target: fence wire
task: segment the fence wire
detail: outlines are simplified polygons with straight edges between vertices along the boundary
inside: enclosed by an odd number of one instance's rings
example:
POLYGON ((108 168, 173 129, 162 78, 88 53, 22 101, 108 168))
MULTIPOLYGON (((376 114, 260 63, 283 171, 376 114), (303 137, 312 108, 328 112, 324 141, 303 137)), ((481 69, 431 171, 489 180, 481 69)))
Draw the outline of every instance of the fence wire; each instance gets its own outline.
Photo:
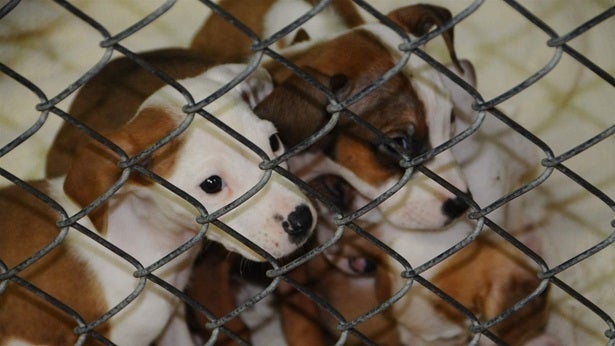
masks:
MULTIPOLYGON (((615 239, 615 219, 604 221, 602 226, 609 235, 584 251, 570 255, 566 261, 553 266, 489 218, 489 214, 520 196, 530 193, 542 185, 557 171, 592 195, 611 211, 615 211, 615 201, 602 189, 568 166, 567 162, 582 155, 615 134, 615 122, 582 143, 569 143, 569 149, 560 154, 538 136, 497 108, 530 88, 537 82, 554 71, 564 57, 573 59, 597 76, 605 86, 615 88, 615 76, 574 48, 574 41, 615 16, 615 6, 605 8, 602 12, 566 32, 558 32, 516 0, 501 0, 546 35, 545 45, 553 54, 546 64, 517 85, 490 99, 485 99, 481 93, 463 81, 420 47, 451 27, 460 27, 485 4, 480 0, 474 1, 441 27, 414 41, 401 32, 399 50, 403 57, 417 56, 457 83, 474 98, 473 109, 481 115, 472 126, 447 142, 416 157, 405 157, 400 164, 406 173, 391 190, 357 210, 345 214, 339 210, 329 221, 336 226, 337 233, 329 242, 313 248, 289 262, 283 262, 271 256, 216 218, 238 206, 266 185, 268 176, 275 172, 294 182, 311 197, 330 207, 331 202, 279 164, 304 151, 333 129, 339 120, 339 112, 367 95, 403 68, 407 60, 402 60, 372 85, 344 100, 337 100, 331 92, 272 48, 276 42, 325 9, 331 1, 322 0, 310 11, 270 37, 260 37, 214 2, 203 0, 194 3, 196 7, 208 8, 241 30, 253 43, 254 56, 249 65, 254 68, 266 56, 278 61, 324 93, 330 103, 327 109, 332 115, 326 126, 279 157, 270 159, 264 158, 261 167, 266 177, 247 194, 221 212, 204 210, 192 197, 140 165, 141 160, 183 131, 180 127, 146 151, 130 158, 112 143, 67 113, 60 104, 94 77, 116 56, 126 56, 157 77, 182 92, 186 99, 184 110, 188 116, 201 116, 215 122, 202 108, 228 90, 232 85, 204 100, 195 100, 189 91, 158 69, 139 58, 138 52, 122 44, 127 38, 139 36, 149 24, 156 21, 177 4, 172 0, 166 1, 148 15, 117 34, 113 34, 93 16, 85 13, 69 1, 55 0, 55 4, 72 15, 70 19, 89 26, 99 34, 100 59, 78 78, 56 94, 50 94, 9 64, 0 61, 1 77, 13 80, 12 88, 27 88, 39 101, 31 107, 40 113, 38 120, 28 129, 0 148, 0 157, 5 156, 28 141, 53 117, 72 124, 119 154, 123 176, 114 186, 77 214, 71 216, 55 201, 22 178, 0 166, 0 175, 55 210, 60 215, 57 238, 15 267, 7 267, 0 252, 0 311, 3 293, 9 285, 20 285, 73 319, 79 345, 95 340, 107 345, 112 343, 95 330, 139 296, 148 281, 176 295, 194 310, 207 317, 212 336, 208 343, 215 344, 219 334, 225 334, 241 344, 249 342, 227 328, 226 323, 275 293, 282 283, 288 284, 310 299, 338 321, 339 339, 335 341, 341 345, 352 334, 366 344, 374 343, 355 328, 376 315, 383 313, 419 285, 432 292, 466 318, 469 330, 474 337, 468 342, 476 344, 481 336, 502 345, 505 343, 488 329, 507 318, 546 290, 547 286, 556 287, 590 311, 604 323, 605 344, 615 345, 615 325, 611 313, 563 280, 558 275, 608 248, 615 239), (133 171, 143 174, 197 207, 201 214, 198 221, 203 227, 190 242, 148 267, 78 222, 92 210, 109 199, 124 183, 133 171), (426 263, 413 264, 378 238, 362 228, 360 218, 375 208, 413 178, 415 172, 420 172, 456 194, 470 205, 469 218, 477 221, 477 228, 465 239, 426 263), (421 275, 473 242, 485 228, 509 242, 538 266, 541 285, 531 293, 493 319, 484 321, 421 275), (139 285, 128 297, 97 319, 88 321, 61 301, 20 277, 21 272, 38 261, 62 243, 68 232, 81 232, 134 266, 139 285), (533 180, 486 206, 480 206, 469 196, 423 165, 438 154, 455 146, 479 127, 485 116, 497 119, 534 144, 543 153, 541 173, 533 180), (202 242, 210 224, 222 229, 267 259, 269 284, 258 293, 224 316, 216 316, 198 301, 155 275, 155 271, 182 253, 202 242), (325 249, 340 240, 342 233, 351 231, 369 241, 385 254, 401 264, 404 269, 400 274, 407 284, 377 307, 350 321, 324 299, 288 275, 292 270, 321 255, 325 249)), ((369 1, 353 0, 356 4, 372 16, 397 30, 369 1)), ((0 28, 4 18, 26 1, 10 0, 0 8, 0 28)), ((393 146, 389 139, 370 124, 355 116, 353 120, 393 146)), ((236 133, 230 133, 241 143, 257 153, 258 147, 236 133)), ((218 121, 217 126, 232 132, 218 121)))

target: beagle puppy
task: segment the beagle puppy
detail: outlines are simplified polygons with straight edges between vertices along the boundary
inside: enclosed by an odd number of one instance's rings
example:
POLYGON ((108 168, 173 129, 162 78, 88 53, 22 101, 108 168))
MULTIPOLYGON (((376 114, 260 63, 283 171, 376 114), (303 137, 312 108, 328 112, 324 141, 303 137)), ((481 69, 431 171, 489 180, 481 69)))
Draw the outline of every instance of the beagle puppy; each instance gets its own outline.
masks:
MULTIPOLYGON (((102 133, 113 144, 110 148, 88 136, 78 144, 66 175, 30 183, 32 187, 48 196, 53 202, 38 198, 15 185, 0 191, 0 258, 3 282, 9 282, 0 293, 0 344, 72 344, 82 339, 74 331, 78 326, 86 340, 106 338, 119 345, 150 345, 167 326, 170 331, 160 344, 191 344, 192 340, 185 322, 175 317, 181 308, 180 299, 149 278, 151 274, 182 291, 188 282, 194 259, 201 249, 201 238, 206 237, 249 259, 263 261, 263 250, 273 258, 287 256, 306 241, 315 225, 315 212, 310 202, 299 189, 276 173, 268 177, 265 187, 231 211, 224 208, 261 181, 266 174, 258 165, 265 159, 274 158, 284 150, 271 123, 255 116, 252 109, 272 88, 271 79, 265 70, 257 69, 247 79, 203 108, 203 112, 236 131, 259 148, 255 150, 242 144, 212 121, 198 114, 187 114, 182 110, 188 99, 171 86, 163 87, 144 100, 125 124, 102 133), (229 226, 248 241, 243 243, 227 232, 229 226), (66 226, 64 218, 75 215, 78 225, 66 226), (32 262, 27 259, 41 251, 46 255, 32 262), (55 308, 48 301, 62 302, 61 308, 55 308), (135 163, 125 163, 136 157, 135 163)), ((246 65, 224 65, 211 68, 198 76, 178 81, 196 101, 218 90, 245 69, 246 65)))
MULTIPOLYGON (((313 302, 297 291, 287 288, 281 299, 282 324, 289 346, 333 344, 341 336, 336 327, 341 323, 351 321, 372 310, 392 297, 400 288, 400 282, 408 282, 401 275, 403 270, 398 269, 385 251, 352 229, 345 226, 342 237, 333 245, 292 273, 292 277, 321 297, 342 316, 343 320, 325 310, 314 313, 313 302), (297 330, 304 334, 319 335, 319 342, 304 343, 297 330)), ((420 275, 464 307, 482 321, 494 318, 537 289, 541 283, 534 268, 523 258, 523 254, 507 243, 494 241, 483 235, 435 267, 420 275)), ((344 344, 361 345, 363 336, 378 345, 464 345, 469 343, 472 335, 469 331, 465 316, 453 306, 415 281, 402 298, 383 311, 357 324, 344 344)), ((558 345, 557 340, 544 332, 548 311, 546 290, 521 309, 491 328, 491 332, 509 345, 558 345)), ((331 221, 336 213, 346 214, 352 212, 360 195, 346 182, 338 176, 324 175, 311 181, 311 186, 324 195, 336 210, 327 209, 323 204, 319 204, 319 220, 316 232, 319 244, 325 244, 338 229, 331 221)), ((428 233, 407 231, 408 235, 404 253, 422 253, 428 233)), ((355 224, 378 239, 391 236, 387 225, 365 223, 358 220, 355 224)), ((522 238, 533 250, 538 245, 533 234, 522 238)), ((451 235, 465 226, 461 220, 445 231, 451 235)), ((442 238, 442 248, 453 246, 456 241, 442 238)), ((412 265, 421 265, 417 255, 407 257, 412 265)), ((482 336, 480 345, 489 345, 490 341, 482 336)))

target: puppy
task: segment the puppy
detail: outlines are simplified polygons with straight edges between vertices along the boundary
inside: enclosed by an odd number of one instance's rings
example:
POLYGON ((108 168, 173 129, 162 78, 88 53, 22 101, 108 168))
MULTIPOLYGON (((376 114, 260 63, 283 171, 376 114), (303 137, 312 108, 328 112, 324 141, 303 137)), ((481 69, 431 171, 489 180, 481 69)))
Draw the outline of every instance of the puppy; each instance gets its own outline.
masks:
MULTIPOLYGON (((292 171, 306 181, 322 174, 333 174, 341 176, 370 201, 393 189, 394 194, 379 205, 387 221, 401 228, 432 230, 440 229, 462 214, 467 208, 463 201, 434 181, 422 175, 416 174, 406 181, 400 181, 404 173, 409 176, 411 172, 399 165, 400 160, 409 161, 451 139, 453 106, 449 80, 444 78, 429 65, 413 54, 400 72, 358 101, 345 107, 341 112, 335 127, 307 150, 296 156, 289 163, 292 171), (363 120, 371 126, 362 125, 363 120)), ((377 23, 351 27, 347 31, 331 33, 324 39, 310 39, 311 32, 305 31, 308 38, 279 52, 331 93, 327 95, 273 60, 265 61, 263 65, 272 75, 275 85, 274 91, 259 104, 254 112, 277 125, 284 143, 293 147, 311 136, 325 126, 332 118, 326 107, 335 99, 342 102, 362 91, 391 69, 402 57, 397 47, 404 40, 386 25, 377 23)), ((440 26, 451 18, 450 12, 444 8, 428 5, 412 5, 393 11, 386 17, 409 35, 421 36, 434 26, 440 26)), ((227 44, 216 46, 221 18, 213 14, 196 35, 193 47, 215 60, 224 60, 227 44), (206 49, 197 42, 210 42, 206 49)), ((465 180, 449 149, 424 162, 426 166, 463 192, 467 190, 465 180)), ((246 23, 259 34, 267 35, 263 22, 272 6, 264 6, 255 12, 245 13, 250 6, 227 0, 220 4, 240 19, 249 16, 257 16, 246 23)), ((452 65, 459 68, 471 65, 467 62, 459 63, 453 48, 453 32, 451 28, 442 35, 451 55, 452 65)), ((299 0, 279 3, 304 3, 299 0)))
MULTIPOLYGON (((389 299, 399 290, 398 283, 409 279, 402 279, 401 274, 385 251, 350 228, 346 228, 339 241, 307 263, 302 272, 292 274, 296 279, 322 297, 344 318, 343 322, 326 310, 314 314, 306 297, 289 289, 284 296, 281 310, 285 331, 290 345, 304 345, 301 338, 292 338, 300 330, 312 329, 308 334, 322 336, 320 344, 329 344, 341 336, 336 328, 339 323, 353 320, 370 311, 389 299), (319 332, 319 328, 324 328, 325 332, 319 332)), ((537 289, 540 283, 535 270, 529 265, 520 252, 507 243, 495 242, 484 236, 480 236, 470 244, 430 270, 421 275, 480 319, 484 321, 495 317, 537 289)), ((471 337, 461 312, 416 282, 404 296, 391 307, 356 325, 355 330, 377 345, 467 344, 471 337)), ((509 345, 555 345, 555 340, 543 332, 548 314, 546 290, 527 305, 489 330, 509 345)), ((351 213, 359 195, 344 179, 324 174, 310 183, 336 206, 337 212, 320 209, 318 226, 316 232, 320 244, 327 242, 337 229, 331 221, 336 212, 351 213)), ((406 241, 407 253, 422 252, 426 233, 406 231, 415 242, 406 241)), ((358 221, 362 229, 379 238, 386 238, 390 228, 358 221)), ((347 344, 363 344, 351 332, 347 344)), ((533 248, 537 246, 535 238, 525 236, 526 243, 533 248)), ((454 241, 442 239, 444 248, 454 245, 454 241)), ((481 344, 490 344, 485 337, 481 337, 481 344)), ((411 264, 422 264, 411 260, 411 264)), ((464 227, 460 224, 451 227, 464 227)))
MULTIPOLYGON (((116 344, 131 345, 149 345, 170 322, 172 334, 164 339, 186 345, 192 342, 186 325, 173 317, 180 300, 152 282, 132 275, 142 267, 181 291, 187 284, 193 261, 201 248, 198 241, 203 235, 250 259, 264 260, 256 246, 274 257, 286 256, 306 241, 314 227, 313 208, 302 192, 276 174, 271 176, 265 187, 235 209, 220 213, 221 209, 239 197, 262 179, 264 173, 258 166, 263 156, 273 158, 282 151, 274 125, 253 115, 252 106, 271 90, 271 81, 266 71, 259 69, 238 86, 206 106, 205 110, 261 148, 259 154, 242 145, 207 119, 188 117, 181 109, 187 102, 184 96, 170 86, 164 87, 146 99, 126 124, 104 134, 115 146, 113 151, 94 139, 84 140, 77 150, 66 175, 32 183, 33 187, 49 196, 56 203, 46 203, 14 185, 0 192, 1 216, 0 259, 8 272, 2 279, 10 281, 0 294, 0 339, 1 343, 42 344, 73 344, 78 340, 73 328, 101 319, 86 331, 94 338, 106 338, 116 344), (182 124, 189 126, 129 168, 119 168, 118 163, 139 154, 182 124), (221 214, 217 219, 251 241, 253 245, 242 243, 213 223, 199 220, 213 213, 221 214), (74 215, 84 208, 90 212, 78 219, 80 227, 66 228, 55 225, 67 215, 74 215), (42 250, 46 255, 24 267, 29 257, 42 250), (108 191, 116 191, 99 203, 91 202, 108 191), (48 300, 63 302, 63 309, 53 309, 48 300), (169 262, 158 268, 158 261, 172 253, 169 262), (50 298, 36 298, 38 288, 50 298), (179 191, 190 196, 189 202, 180 197, 179 191), (22 279, 34 285, 36 289, 24 286, 22 279), (116 248, 120 256, 108 250, 116 248)), ((213 93, 244 69, 245 65, 227 65, 212 68, 196 77, 179 81, 196 100, 213 93)))
MULTIPOLYGON (((542 283, 537 277, 536 269, 528 264, 528 257, 500 238, 484 226, 481 235, 466 247, 440 264, 422 273, 422 277, 426 278, 462 304, 482 320, 494 318, 524 297, 537 290, 542 283)), ((487 114, 476 132, 454 147, 452 151, 467 179, 473 200, 481 209, 492 205, 531 179, 536 174, 535 169, 540 159, 538 148, 495 117, 487 114)), ((459 324, 453 325, 441 322, 442 300, 427 299, 421 294, 407 295, 393 306, 395 316, 403 322, 400 331, 402 342, 416 344, 437 342, 439 344, 467 342, 467 333, 459 324), (424 313, 435 308, 439 313, 424 313), (433 321, 425 316, 436 316, 433 321)), ((378 227, 383 235, 379 238, 403 257, 416 268, 434 258, 465 238, 476 226, 476 222, 458 219, 442 232, 429 234, 412 232, 395 227, 389 223, 380 223, 378 227)), ((539 295, 523 308, 493 327, 491 331, 507 343, 515 345, 559 345, 558 340, 542 331, 548 314, 547 296, 548 288, 542 287, 539 295)), ((533 196, 521 195, 516 199, 499 206, 486 215, 489 220, 515 237, 531 251, 540 253, 541 238, 539 233, 541 201, 533 196)), ((455 106, 455 126, 458 134, 477 121, 477 115, 470 107, 472 97, 457 86, 451 85, 450 89, 455 106)), ((477 81, 472 68, 464 66, 463 79, 474 85, 477 81)), ((408 282, 397 275, 391 275, 393 291, 400 289, 408 282)), ((394 273, 404 269, 400 263, 389 258, 388 264, 394 273)), ((455 320, 461 316, 453 317, 449 310, 447 320, 455 320)), ((481 344, 490 344, 486 337, 481 337, 481 344)))

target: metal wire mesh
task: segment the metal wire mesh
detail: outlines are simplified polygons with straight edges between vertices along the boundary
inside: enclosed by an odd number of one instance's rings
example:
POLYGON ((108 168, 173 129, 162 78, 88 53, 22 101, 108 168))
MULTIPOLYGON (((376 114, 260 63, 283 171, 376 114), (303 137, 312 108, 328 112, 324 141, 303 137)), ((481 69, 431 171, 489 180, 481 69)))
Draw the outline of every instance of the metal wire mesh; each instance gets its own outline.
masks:
MULTIPOLYGON (((601 25, 615 15, 615 7, 606 7, 592 18, 564 32, 554 29, 518 1, 508 0, 501 1, 546 35, 545 43, 552 55, 548 62, 518 84, 489 99, 459 78, 420 47, 452 26, 462 27, 468 17, 477 16, 484 1, 476 0, 454 16, 448 23, 415 41, 401 35, 405 42, 398 48, 404 56, 416 55, 457 83, 474 98, 473 109, 482 114, 471 127, 445 143, 415 158, 405 158, 400 164, 406 171, 400 182, 387 193, 350 214, 336 217, 332 221, 338 228, 338 236, 289 263, 284 263, 272 257, 217 219, 221 212, 201 210, 201 231, 188 243, 146 268, 131 256, 79 224, 80 220, 119 189, 133 171, 138 171, 196 205, 191 196, 137 164, 145 157, 182 132, 180 128, 146 151, 130 158, 102 136, 84 126, 64 110, 62 103, 96 75, 118 53, 133 59, 145 69, 182 91, 187 100, 184 110, 188 115, 195 111, 211 120, 206 113, 199 110, 228 89, 219 92, 204 100, 194 100, 190 93, 162 72, 140 60, 136 51, 122 44, 127 38, 143 36, 146 28, 175 6, 175 0, 165 1, 148 15, 114 35, 91 14, 87 14, 69 1, 56 0, 55 4, 71 14, 67 20, 78 22, 98 32, 100 59, 78 78, 57 93, 50 94, 8 63, 0 61, 1 78, 11 79, 11 88, 27 88, 39 101, 31 107, 41 114, 32 126, 0 148, 0 157, 7 155, 27 142, 54 116, 79 127, 82 131, 115 150, 122 158, 118 165, 124 170, 122 179, 95 201, 75 215, 68 215, 62 206, 7 169, 0 167, 0 175, 54 209, 61 215, 58 225, 60 232, 55 240, 20 264, 9 269, 0 259, 0 297, 8 285, 20 285, 75 319, 75 333, 80 335, 77 344, 84 344, 90 337, 106 344, 110 343, 94 329, 125 307, 140 294, 147 282, 151 282, 171 292, 197 311, 207 316, 213 335, 210 342, 215 343, 217 333, 226 333, 239 340, 224 324, 271 295, 282 282, 286 282, 307 296, 339 321, 338 330, 342 333, 337 343, 343 343, 350 332, 369 345, 370 340, 354 328, 393 305, 416 285, 421 285, 461 312, 467 319, 470 331, 499 343, 504 343, 488 329, 507 318, 545 290, 547 286, 557 287, 601 320, 606 343, 615 345, 615 324, 610 313, 560 277, 563 272, 574 269, 580 262, 607 250, 615 239, 614 220, 598 220, 604 237, 584 251, 568 254, 565 261, 552 265, 488 218, 490 213, 520 196, 531 193, 549 180, 554 172, 559 172, 569 179, 567 184, 576 184, 597 203, 615 212, 615 202, 608 193, 567 165, 570 160, 578 158, 602 142, 611 143, 615 129, 612 116, 600 131, 581 143, 566 143, 569 149, 562 151, 555 150, 537 135, 501 111, 497 107, 525 92, 550 73, 566 73, 556 68, 564 57, 572 59, 589 71, 612 93, 615 82, 614 75, 574 48, 574 42, 593 28, 601 25), (477 230, 462 241, 429 262, 416 266, 361 228, 359 218, 380 204, 412 178, 414 170, 429 177, 469 202, 472 210, 468 217, 478 222, 477 230), (517 248, 539 267, 540 287, 495 318, 484 322, 421 275, 475 240, 484 227, 485 232, 494 232, 517 248), (82 232, 133 265, 140 284, 131 295, 96 320, 87 321, 60 301, 21 278, 20 272, 61 244, 67 232, 82 232), (484 117, 494 117, 531 142, 543 152, 541 172, 535 179, 486 206, 478 206, 471 198, 422 165, 441 152, 455 146, 479 127, 484 117), (225 316, 214 316, 206 307, 155 275, 154 271, 188 249, 199 244, 205 236, 210 223, 226 231, 263 255, 270 266, 267 275, 271 280, 269 285, 225 316), (376 245, 383 253, 396 259, 405 268, 400 274, 408 283, 379 306, 351 321, 339 314, 330 304, 287 275, 291 270, 320 255, 324 248, 335 243, 347 228, 376 245)), ((330 104, 327 110, 333 115, 326 127, 279 157, 261 162, 261 169, 270 174, 275 171, 299 185, 313 198, 323 198, 317 192, 278 164, 303 151, 328 132, 339 121, 338 112, 358 101, 404 67, 404 60, 368 88, 344 100, 338 100, 326 89, 271 48, 273 44, 325 8, 330 1, 322 0, 305 16, 289 22, 288 26, 270 37, 260 38, 247 27, 211 1, 203 0, 194 4, 197 8, 205 6, 235 25, 252 40, 255 57, 250 62, 250 67, 256 66, 265 55, 277 60, 324 92, 330 104)), ((378 20, 387 21, 385 16, 367 1, 355 0, 356 4, 378 20)), ((4 17, 21 5, 20 1, 8 1, 0 10, 0 28, 4 17)), ((235 133, 234 137, 257 152, 255 146, 235 133)), ((251 196, 247 195, 227 207, 229 211, 251 196)), ((368 124, 361 124, 387 141, 386 137, 368 124)), ((249 193, 254 194, 266 184, 265 179, 249 193)), ((21 102, 15 99, 2 102, 21 102)), ((612 156, 604 160, 614 161, 612 156)))

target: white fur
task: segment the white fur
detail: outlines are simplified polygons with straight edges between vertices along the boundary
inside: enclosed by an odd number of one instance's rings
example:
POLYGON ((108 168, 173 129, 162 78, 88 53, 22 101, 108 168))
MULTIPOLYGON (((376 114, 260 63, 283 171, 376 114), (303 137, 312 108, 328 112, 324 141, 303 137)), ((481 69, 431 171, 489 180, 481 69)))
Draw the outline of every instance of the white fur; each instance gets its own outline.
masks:
MULTIPOLYGON (((128 201, 111 212, 106 240, 114 244, 124 251, 130 254, 143 265, 147 266, 166 255, 191 238, 195 233, 186 230, 177 233, 171 237, 158 226, 150 224, 148 218, 140 218, 138 209, 142 208, 141 202, 132 197, 127 197, 128 201), (137 214, 131 213, 137 210, 137 214)), ((160 333, 164 327, 167 318, 176 307, 178 300, 166 291, 148 281, 143 292, 130 304, 111 319, 111 333, 110 338, 115 344, 147 345, 151 339, 160 333), (153 319, 148 316, 159 316, 153 319)), ((137 288, 139 280, 132 275, 137 268, 101 246, 93 240, 72 229, 64 242, 88 265, 88 269, 103 286, 104 300, 110 308, 118 304, 137 288)), ((188 281, 191 264, 199 249, 195 248, 174 259, 154 274, 176 287, 185 287, 188 281)), ((70 215, 82 209, 62 193, 64 178, 50 180, 50 195, 61 204, 70 215)), ((91 230, 96 229, 87 217, 78 222, 91 230)), ((184 329, 183 340, 190 340, 188 330, 184 329)))

